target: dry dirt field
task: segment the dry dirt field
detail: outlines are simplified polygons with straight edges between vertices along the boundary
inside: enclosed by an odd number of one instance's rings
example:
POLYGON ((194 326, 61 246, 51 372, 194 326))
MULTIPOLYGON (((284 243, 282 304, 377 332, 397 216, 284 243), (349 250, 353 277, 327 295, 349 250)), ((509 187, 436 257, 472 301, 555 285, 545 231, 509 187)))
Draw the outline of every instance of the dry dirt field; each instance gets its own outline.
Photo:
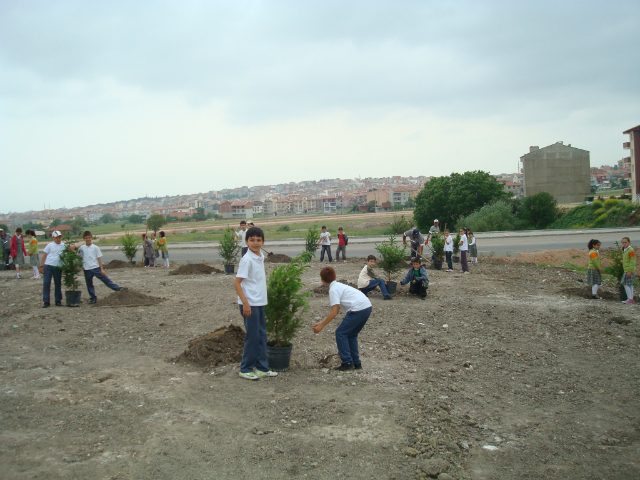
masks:
MULTIPOLYGON (((379 293, 372 294, 373 313, 359 338, 364 370, 339 374, 330 368, 339 362, 332 333, 342 315, 317 336, 310 327, 328 312, 328 296, 314 293, 304 329, 295 341, 291 371, 252 383, 238 377, 238 363, 205 367, 177 360, 191 340, 229 325, 242 326, 232 286, 233 277, 219 274, 168 275, 173 269, 109 268, 110 278, 131 289, 127 295, 144 294, 138 307, 121 306, 98 281, 99 306, 41 308, 41 283, 32 279, 15 280, 11 272, 0 272, 0 425, 0 470, 2 479, 398 479, 640 479, 640 305, 621 305, 613 283, 602 287, 607 300, 593 301, 582 298, 584 275, 558 268, 490 259, 471 267, 471 275, 429 270, 431 284, 426 302, 408 295, 402 286, 393 301, 383 301, 379 293)), ((358 259, 346 264, 334 264, 340 277, 354 283, 363 263, 358 259)), ((319 287, 318 262, 304 276, 309 290, 319 287)))

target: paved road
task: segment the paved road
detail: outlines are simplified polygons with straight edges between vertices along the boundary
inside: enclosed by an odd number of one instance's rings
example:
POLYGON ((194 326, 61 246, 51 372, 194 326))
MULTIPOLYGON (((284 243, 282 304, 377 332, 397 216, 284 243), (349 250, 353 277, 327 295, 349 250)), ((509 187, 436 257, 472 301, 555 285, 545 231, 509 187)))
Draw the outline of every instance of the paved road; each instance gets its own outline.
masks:
MULTIPOLYGON (((516 256, 523 251, 552 250, 574 248, 585 249, 589 240, 593 238, 599 239, 604 247, 613 246, 615 241, 620 241, 623 236, 629 236, 633 245, 640 245, 640 227, 628 229, 613 229, 574 231, 552 231, 503 232, 481 233, 477 234, 477 243, 480 256, 492 254, 502 256, 510 255, 516 256)), ((170 258, 172 262, 183 263, 199 263, 203 261, 216 262, 220 261, 215 244, 209 243, 175 243, 170 245, 170 258)), ((347 250, 348 256, 361 257, 376 253, 374 249, 375 243, 381 241, 386 237, 369 237, 365 238, 351 237, 347 250)), ((265 244, 265 248, 274 253, 286 254, 293 257, 303 251, 303 240, 280 240, 265 244)), ((105 264, 113 259, 124 259, 122 251, 110 246, 102 246, 105 264)), ((141 254, 139 250, 136 260, 141 261, 141 254)), ((336 251, 333 245, 332 250, 336 251)))

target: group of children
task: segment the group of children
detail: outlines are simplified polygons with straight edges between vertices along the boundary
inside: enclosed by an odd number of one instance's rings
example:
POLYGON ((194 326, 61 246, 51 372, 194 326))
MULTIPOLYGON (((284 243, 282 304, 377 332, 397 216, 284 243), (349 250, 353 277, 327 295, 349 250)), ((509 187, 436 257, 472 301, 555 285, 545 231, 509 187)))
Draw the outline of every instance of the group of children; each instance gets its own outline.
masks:
POLYGON ((169 253, 164 231, 160 231, 159 234, 160 238, 156 239, 156 234, 152 233, 149 238, 146 234, 142 234, 143 245, 144 267, 158 267, 158 258, 162 256, 164 268, 169 268, 169 253))
MULTIPOLYGON (((321 247, 320 262, 323 262, 326 252, 329 263, 332 263, 333 259, 332 260, 331 244, 332 236, 328 231, 326 226, 322 226, 321 231, 317 245, 321 247)), ((340 261, 340 252, 342 255, 343 263, 346 263, 347 259, 346 254, 346 247, 348 244, 348 237, 344 232, 344 228, 340 227, 338 229, 338 246, 336 252, 336 261, 340 261)))
POLYGON ((28 239, 25 240, 22 234, 22 228, 18 227, 9 241, 9 255, 12 259, 16 273, 16 279, 22 279, 21 267, 25 264, 25 257, 30 256, 30 265, 33 269, 33 274, 32 279, 36 279, 40 278, 38 267, 39 256, 38 251, 38 243, 34 230, 28 229, 24 232, 28 239))
MULTIPOLYGON (((623 237, 621 242, 623 249, 622 263, 623 269, 623 273, 619 283, 624 287, 627 299, 621 303, 630 304, 634 304, 634 285, 636 265, 636 255, 634 250, 630 245, 630 241, 629 237, 623 237)), ((598 300, 602 298, 598 296, 598 289, 602 282, 602 268, 599 251, 602 243, 597 239, 593 239, 588 242, 589 254, 587 276, 587 283, 592 287, 591 299, 598 300)))
MULTIPOLYGON (((462 270, 464 274, 469 274, 469 270, 468 263, 478 263, 478 257, 476 241, 474 234, 467 228, 461 228, 459 231, 461 240, 458 243, 460 255, 460 262, 462 270)), ((445 229, 444 233, 445 249, 445 255, 448 269, 447 272, 453 272, 452 258, 454 250, 454 241, 449 230, 445 229)))

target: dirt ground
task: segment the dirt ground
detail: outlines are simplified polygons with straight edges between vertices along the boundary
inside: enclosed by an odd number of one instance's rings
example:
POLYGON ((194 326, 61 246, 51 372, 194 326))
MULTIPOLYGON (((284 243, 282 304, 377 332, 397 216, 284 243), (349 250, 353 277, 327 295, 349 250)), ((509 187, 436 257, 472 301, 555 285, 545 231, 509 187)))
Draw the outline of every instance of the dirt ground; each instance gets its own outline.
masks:
MULTIPOLYGON (((304 314, 306 325, 295 340, 291 370, 253 383, 238 377, 238 363, 210 365, 179 359, 194 341, 224 327, 243 325, 232 286, 233 275, 168 275, 172 269, 127 268, 106 270, 113 280, 131 290, 164 301, 149 306, 101 308, 87 305, 86 291, 80 308, 54 307, 41 309, 41 282, 29 279, 15 280, 11 272, 0 272, 0 419, 0 476, 4 479, 401 479, 640 479, 640 307, 611 300, 591 301, 582 297, 585 275, 554 267, 545 268, 493 258, 471 266, 471 275, 428 270, 431 283, 427 301, 408 295, 402 286, 393 301, 383 301, 379 292, 370 295, 374 310, 359 339, 364 370, 339 373, 330 368, 339 363, 333 333, 342 315, 317 336, 310 327, 330 311, 326 293, 314 293, 310 311, 304 314)), ((363 261, 334 265, 340 278, 355 283, 363 261)), ((309 291, 320 286, 317 261, 304 276, 309 291)), ((601 290, 614 299, 618 287, 605 281, 601 290)), ((96 281, 98 299, 106 299, 112 292, 96 281)), ((223 350, 211 344, 209 350, 224 360, 223 350)))

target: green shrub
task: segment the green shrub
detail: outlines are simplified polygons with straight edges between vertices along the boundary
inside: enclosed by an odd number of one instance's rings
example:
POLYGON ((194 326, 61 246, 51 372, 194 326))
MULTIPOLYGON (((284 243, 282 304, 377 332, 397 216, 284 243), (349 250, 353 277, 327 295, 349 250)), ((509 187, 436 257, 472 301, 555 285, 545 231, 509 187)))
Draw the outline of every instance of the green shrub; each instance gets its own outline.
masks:
POLYGON ((596 224, 594 225, 600 225, 604 223, 607 219, 608 218, 608 214, 606 213, 604 213, 599 216, 596 219, 594 223, 596 224))
POLYGON ((599 216, 607 212, 605 208, 598 208, 594 213, 595 216, 599 216))
POLYGON ((624 272, 622 261, 624 251, 621 245, 616 241, 614 250, 604 255, 611 260, 611 264, 604 268, 603 271, 608 274, 613 275, 615 278, 620 279, 624 272))
POLYGON ((277 231, 284 232, 289 232, 290 230, 290 226, 288 225, 281 225, 277 230, 277 231))
POLYGON ((410 220, 406 219, 404 215, 394 215, 393 219, 387 230, 386 229, 385 234, 389 235, 394 234, 402 234, 411 228, 412 224, 410 220))
POLYGON ((616 197, 611 197, 604 202, 604 208, 608 210, 609 209, 618 205, 618 201, 614 198, 616 197))
POLYGON ((433 254, 436 260, 442 261, 445 255, 444 249, 445 245, 445 241, 442 235, 435 235, 431 237, 431 241, 430 243, 433 254))
POLYGON ((466 227, 475 232, 498 231, 513 230, 517 222, 517 218, 513 213, 511 204, 505 200, 499 200, 499 201, 486 205, 477 210, 468 216, 460 218, 455 229, 466 227))
POLYGON ((125 235, 119 239, 123 247, 123 252, 126 258, 131 262, 135 258, 137 250, 138 242, 136 235, 129 231, 125 229, 125 235))
POLYGON ((558 216, 557 200, 552 195, 546 192, 540 192, 534 195, 526 197, 521 200, 520 218, 527 224, 538 229, 542 229, 546 228, 556 220, 558 216))
POLYGON ((287 347, 291 345, 291 340, 295 337, 297 330, 305 323, 299 314, 309 309, 308 297, 312 296, 312 292, 300 292, 304 284, 301 277, 305 270, 310 267, 303 258, 305 252, 295 258, 290 263, 274 268, 271 272, 267 282, 268 302, 265 309, 267 331, 270 345, 276 347, 287 347))
POLYGON ((63 283, 67 291, 78 291, 79 287, 78 276, 83 269, 83 260, 78 253, 77 249, 70 250, 72 243, 70 242, 65 245, 65 250, 59 255, 62 262, 61 270, 63 283))
POLYGON ((310 262, 311 258, 315 256, 315 253, 318 249, 318 241, 320 237, 320 232, 318 229, 317 225, 311 225, 308 230, 305 239, 305 251, 308 254, 304 257, 304 261, 310 262))
POLYGON ((235 241, 236 233, 232 228, 227 228, 224 232, 223 236, 219 243, 218 251, 220 256, 223 260, 224 265, 232 265, 235 261, 242 247, 235 241))
POLYGON ((603 208, 604 204, 601 200, 595 200, 597 201, 592 202, 590 206, 592 210, 596 210, 600 208, 603 208))
POLYGON ((378 266, 386 273, 388 281, 392 281, 392 276, 401 271, 405 265, 406 249, 406 245, 399 244, 396 242, 395 235, 390 235, 389 239, 377 244, 375 248, 379 253, 381 258, 378 262, 378 266))

